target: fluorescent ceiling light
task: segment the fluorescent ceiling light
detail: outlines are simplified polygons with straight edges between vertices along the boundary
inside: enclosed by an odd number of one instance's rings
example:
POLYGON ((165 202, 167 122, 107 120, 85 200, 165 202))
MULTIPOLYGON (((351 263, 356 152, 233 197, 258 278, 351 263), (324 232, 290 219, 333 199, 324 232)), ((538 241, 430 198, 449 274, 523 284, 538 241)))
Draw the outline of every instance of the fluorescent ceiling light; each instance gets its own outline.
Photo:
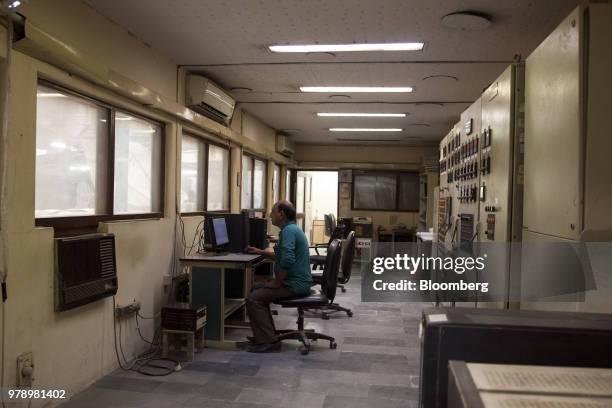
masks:
POLYGON ((322 117, 406 117, 406 113, 317 113, 317 116, 322 117))
POLYGON ((400 132, 404 129, 396 128, 330 128, 329 130, 333 132, 400 132))
POLYGON ((406 93, 413 92, 413 87, 363 87, 351 86, 347 87, 337 86, 303 86, 299 88, 303 92, 312 92, 335 93, 356 93, 360 92, 377 93, 387 93, 391 92, 398 93, 406 93))
POLYGON ((375 51, 419 51, 423 49, 425 43, 419 42, 409 42, 407 43, 384 43, 372 44, 366 43, 344 44, 320 44, 298 45, 277 45, 269 46, 270 51, 280 53, 299 53, 322 52, 352 52, 375 51))

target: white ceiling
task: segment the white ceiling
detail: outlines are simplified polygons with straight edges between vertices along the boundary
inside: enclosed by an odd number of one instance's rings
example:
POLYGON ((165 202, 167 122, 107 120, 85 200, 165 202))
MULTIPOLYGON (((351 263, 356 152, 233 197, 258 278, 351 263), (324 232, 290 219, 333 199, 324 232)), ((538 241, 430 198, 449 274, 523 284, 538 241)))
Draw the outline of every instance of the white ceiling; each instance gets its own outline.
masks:
POLYGON ((580 1, 578 0, 266 0, 231 0, 213 1, 191 0, 83 0, 101 13, 124 27, 178 64, 202 73, 229 90, 244 109, 276 129, 292 129, 289 133, 299 143, 341 143, 336 139, 397 139, 402 144, 437 143, 459 119, 459 115, 511 62, 517 54, 526 57, 580 1), (377 43, 422 41, 427 44, 422 52, 387 52, 341 53, 335 55, 273 54, 265 46, 273 44, 342 43, 365 42, 377 43), (324 94, 301 94, 298 86, 415 86, 412 94, 352 94, 350 98, 339 98, 324 94), (483 31, 464 31, 446 28, 439 22, 444 15, 459 11, 475 11, 490 16, 492 25, 483 31), (396 112, 409 113, 405 118, 318 118, 314 113, 323 112, 396 112), (405 129, 402 133, 345 134, 328 132, 328 127, 397 127, 405 129), (253 89, 251 93, 231 92, 235 86, 253 89), (425 78, 433 75, 448 75, 454 78, 425 78))

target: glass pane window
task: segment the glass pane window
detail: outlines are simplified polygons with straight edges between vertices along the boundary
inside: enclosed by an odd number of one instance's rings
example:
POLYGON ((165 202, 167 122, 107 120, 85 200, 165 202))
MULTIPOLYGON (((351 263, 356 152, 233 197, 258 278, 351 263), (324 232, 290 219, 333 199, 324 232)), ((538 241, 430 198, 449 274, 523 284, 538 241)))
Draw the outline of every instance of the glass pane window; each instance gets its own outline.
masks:
POLYGON ((418 173, 401 173, 400 176, 399 209, 409 211, 419 211, 419 200, 420 196, 419 191, 419 177, 418 173))
POLYGON ((285 199, 290 201, 291 199, 291 170, 287 169, 286 173, 285 182, 285 199))
POLYGON ((261 209, 265 208, 265 167, 266 165, 264 161, 256 160, 254 162, 253 196, 253 208, 257 209, 261 209))
POLYGON ((272 201, 274 205, 280 198, 280 166, 276 164, 274 165, 273 182, 273 196, 272 201))
POLYGON ((253 160, 247 156, 242 156, 242 176, 241 199, 241 205, 243 209, 248 209, 252 208, 252 187, 253 165, 253 160))
POLYGON ((86 100, 39 84, 37 91, 35 186, 35 214, 37 218, 78 216, 102 214, 106 213, 107 178, 106 165, 108 157, 109 110, 86 100))
POLYGON ((373 173, 371 174, 362 174, 354 176, 354 194, 353 209, 380 210, 396 210, 397 179, 395 174, 378 173, 378 174, 373 173))
POLYGON ((115 119, 114 202, 114 214, 147 213, 158 212, 160 208, 160 186, 162 151, 161 139, 162 126, 117 111, 115 119))
POLYGON ((230 210, 229 195, 229 150, 218 146, 209 145, 208 172, 208 192, 207 199, 208 211, 230 210))
POLYGON ((181 212, 193 212, 204 211, 204 206, 205 154, 206 144, 195 137, 183 134, 181 152, 181 212))

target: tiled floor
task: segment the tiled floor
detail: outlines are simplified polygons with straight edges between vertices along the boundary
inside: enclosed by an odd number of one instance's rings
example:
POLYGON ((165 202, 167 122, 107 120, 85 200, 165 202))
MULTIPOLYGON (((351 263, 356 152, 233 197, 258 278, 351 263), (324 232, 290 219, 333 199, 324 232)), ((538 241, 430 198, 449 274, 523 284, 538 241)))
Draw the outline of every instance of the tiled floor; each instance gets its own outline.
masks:
MULTIPOLYGON (((117 371, 103 378, 62 405, 61 408, 134 407, 160 408, 165 407, 243 408, 292 407, 309 408, 416 407, 418 398, 419 349, 418 322, 423 305, 404 303, 360 303, 360 276, 353 276, 347 287, 347 293, 338 292, 336 301, 354 311, 352 319, 342 313, 335 313, 327 322, 315 316, 306 318, 307 326, 335 337, 338 344, 337 350, 331 350, 327 341, 319 341, 312 346, 310 354, 303 356, 297 351, 297 342, 285 342, 281 353, 265 354, 253 354, 238 350, 230 351, 206 349, 197 355, 197 361, 185 364, 182 371, 163 377, 149 377, 133 372, 117 371)), ((277 328, 295 328, 296 311, 291 309, 279 309, 279 315, 275 317, 277 328)))

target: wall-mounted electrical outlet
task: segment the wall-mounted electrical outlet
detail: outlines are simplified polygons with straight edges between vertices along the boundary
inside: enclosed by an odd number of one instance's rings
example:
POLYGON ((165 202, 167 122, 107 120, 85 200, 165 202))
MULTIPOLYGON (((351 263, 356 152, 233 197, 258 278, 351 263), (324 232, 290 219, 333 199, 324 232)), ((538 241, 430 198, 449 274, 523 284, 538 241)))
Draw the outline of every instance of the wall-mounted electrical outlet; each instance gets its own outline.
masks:
POLYGON ((34 371, 33 356, 31 352, 27 352, 22 354, 17 357, 17 386, 20 388, 27 388, 32 387, 32 383, 34 379, 34 371))
POLYGON ((120 318, 123 317, 130 316, 136 313, 140 310, 141 306, 140 303, 135 300, 132 303, 124 305, 117 305, 115 309, 115 315, 120 318))

